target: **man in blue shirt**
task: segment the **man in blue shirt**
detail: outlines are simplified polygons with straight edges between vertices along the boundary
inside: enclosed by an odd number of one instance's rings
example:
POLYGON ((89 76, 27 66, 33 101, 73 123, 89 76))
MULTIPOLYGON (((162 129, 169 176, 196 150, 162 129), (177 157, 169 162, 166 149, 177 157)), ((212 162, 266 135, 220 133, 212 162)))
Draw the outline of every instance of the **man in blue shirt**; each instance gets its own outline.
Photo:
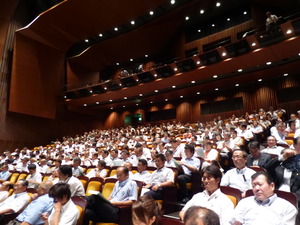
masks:
POLYGON ((8 165, 3 165, 2 168, 2 172, 0 174, 0 181, 2 182, 8 180, 9 176, 10 178, 10 173, 8 169, 8 165))
POLYGON ((25 209, 16 219, 9 222, 8 225, 18 225, 22 223, 22 224, 31 225, 39 225, 44 224, 44 220, 41 220, 40 214, 45 213, 50 213, 53 207, 53 199, 49 197, 48 193, 53 184, 51 181, 44 181, 39 185, 37 189, 37 193, 33 196, 34 199, 25 209))
POLYGON ((111 194, 106 201, 103 196, 95 195, 91 195, 86 198, 88 203, 82 225, 88 225, 90 220, 95 223, 100 222, 117 222, 119 218, 119 209, 117 206, 127 205, 131 205, 135 201, 137 200, 137 185, 135 181, 129 179, 129 172, 128 168, 124 167, 119 167, 116 172, 117 177, 118 181, 117 181, 111 194))

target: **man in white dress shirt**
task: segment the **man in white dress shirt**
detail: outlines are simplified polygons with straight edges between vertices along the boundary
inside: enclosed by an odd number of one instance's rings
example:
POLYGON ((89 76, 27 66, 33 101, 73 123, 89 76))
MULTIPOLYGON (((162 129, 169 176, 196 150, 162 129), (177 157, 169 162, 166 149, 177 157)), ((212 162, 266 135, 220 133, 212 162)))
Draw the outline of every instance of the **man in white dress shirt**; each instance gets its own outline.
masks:
POLYGON ((240 201, 235 209, 231 224, 236 225, 252 225, 256 224, 273 225, 295 225, 295 222, 297 214, 297 208, 288 201, 277 196, 274 192, 275 186, 270 175, 264 172, 258 172, 251 176, 254 196, 249 197, 245 198, 240 201))
POLYGON ((281 155, 281 152, 284 148, 280 146, 275 145, 277 144, 276 138, 272 136, 269 136, 267 139, 267 147, 260 152, 265 153, 275 155, 279 155, 277 156, 281 155))
POLYGON ((144 185, 150 182, 151 174, 148 170, 147 172, 147 161, 144 159, 140 159, 138 163, 137 170, 138 168, 138 172, 132 175, 131 178, 131 179, 140 181, 144 183, 144 185))

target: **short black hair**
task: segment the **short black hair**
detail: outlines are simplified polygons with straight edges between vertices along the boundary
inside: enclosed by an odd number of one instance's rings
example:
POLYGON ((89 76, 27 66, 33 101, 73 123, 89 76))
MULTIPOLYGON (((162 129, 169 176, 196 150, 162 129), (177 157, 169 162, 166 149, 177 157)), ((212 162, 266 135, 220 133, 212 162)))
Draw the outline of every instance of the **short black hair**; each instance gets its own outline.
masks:
POLYGON ((72 175, 72 169, 70 165, 62 165, 59 167, 59 171, 64 175, 68 175, 68 177, 71 177, 72 175))
POLYGON ((59 182, 51 187, 49 191, 49 197, 58 199, 62 199, 65 195, 69 200, 71 197, 71 193, 69 184, 63 182, 59 182))
POLYGON ((29 169, 27 170, 35 170, 36 169, 36 165, 34 164, 29 164, 27 168, 29 169))
POLYGON ((187 225, 195 225, 199 224, 200 221, 202 221, 204 225, 220 225, 220 220, 218 215, 212 210, 199 206, 191 206, 186 212, 184 216, 184 224, 187 225))
MULTIPOLYGON (((222 172, 221 172, 219 167, 215 165, 211 165, 207 167, 206 167, 203 172, 204 173, 206 173, 212 176, 216 179, 219 178, 221 182, 222 174, 222 172)), ((220 183, 219 184, 220 186, 220 183)))
POLYGON ((148 164, 146 160, 144 159, 140 159, 137 161, 143 164, 141 165, 147 166, 148 164))
POLYGON ((266 179, 267 183, 270 184, 273 182, 273 178, 266 172, 264 171, 260 171, 255 173, 251 176, 252 181, 258 177, 258 176, 263 175, 266 179))
POLYGON ((165 162, 166 160, 165 155, 161 154, 159 154, 155 156, 155 158, 159 158, 163 161, 165 162))
POLYGON ((253 141, 248 144, 248 148, 253 148, 260 149, 260 145, 257 141, 253 141))
POLYGON ((29 183, 28 181, 24 179, 22 179, 18 180, 22 182, 22 186, 24 186, 28 187, 29 183))
POLYGON ((99 160, 98 163, 98 165, 102 165, 100 166, 104 167, 106 166, 106 162, 103 160, 99 160))
POLYGON ((185 149, 189 149, 192 153, 193 155, 195 151, 195 149, 194 145, 190 144, 186 144, 184 148, 185 149))

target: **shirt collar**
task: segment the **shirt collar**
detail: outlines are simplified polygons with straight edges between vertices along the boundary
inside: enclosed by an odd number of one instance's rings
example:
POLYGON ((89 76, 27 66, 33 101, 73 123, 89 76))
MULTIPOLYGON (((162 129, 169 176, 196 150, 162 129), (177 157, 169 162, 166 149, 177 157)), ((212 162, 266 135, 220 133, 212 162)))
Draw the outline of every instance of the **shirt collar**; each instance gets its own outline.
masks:
POLYGON ((266 198, 266 199, 262 201, 258 200, 255 196, 254 198, 257 204, 260 205, 264 206, 266 205, 270 206, 275 200, 277 198, 277 194, 274 194, 268 198, 266 198))
POLYGON ((244 174, 246 171, 246 167, 242 168, 244 169, 236 169, 238 175, 239 174, 244 174))

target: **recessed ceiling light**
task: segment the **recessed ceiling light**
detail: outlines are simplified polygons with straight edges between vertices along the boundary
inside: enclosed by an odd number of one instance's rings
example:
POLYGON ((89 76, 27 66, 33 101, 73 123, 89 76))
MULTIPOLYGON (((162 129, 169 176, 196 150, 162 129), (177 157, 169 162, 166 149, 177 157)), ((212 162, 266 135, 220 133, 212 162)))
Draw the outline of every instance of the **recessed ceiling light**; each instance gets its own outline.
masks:
POLYGON ((168 101, 168 99, 165 99, 165 101, 168 101))
POLYGON ((195 93, 198 95, 201 93, 199 92, 195 93))
POLYGON ((174 71, 177 71, 179 69, 176 67, 175 66, 174 71))
POLYGON ((219 75, 214 75, 213 78, 217 78, 218 76, 219 75))
POLYGON ((96 102, 96 104, 99 104, 99 102, 96 102))
POLYGON ((101 33, 100 32, 99 37, 103 37, 103 34, 101 33))
POLYGON ((107 90, 107 87, 104 87, 104 90, 107 90))
POLYGON ((202 32, 200 31, 202 30, 198 29, 198 33, 202 32))
POLYGON ((143 94, 139 94, 139 96, 143 96, 143 94))
POLYGON ((183 96, 180 96, 180 98, 183 98, 183 96))
POLYGON ((90 89, 90 93, 93 93, 92 89, 91 91, 90 89))
POLYGON ((155 90, 156 94, 158 91, 159 90, 155 90))
POLYGON ((127 98, 128 97, 124 97, 125 101, 127 98))
POLYGON ((226 51, 225 53, 224 51, 222 54, 223 57, 227 55, 226 51))
POLYGON ((131 57, 130 61, 132 62, 133 60, 131 57))
POLYGON ((288 73, 284 73, 284 76, 288 76, 288 73))
POLYGON ((202 8, 200 11, 200 14, 203 14, 205 12, 202 8))
POLYGON ((114 100, 109 100, 111 102, 114 100))
POLYGON ((112 107, 109 109, 113 110, 113 107, 112 107))
POLYGON ((148 56, 146 53, 145 57, 147 58, 148 56))
POLYGON ((64 98, 66 99, 67 97, 65 94, 64 98))
POLYGON ((298 56, 300 56, 300 53, 298 53, 298 56))
POLYGON ((138 80, 140 79, 136 79, 136 82, 140 81, 138 80))
POLYGON ((140 104, 136 103, 136 107, 137 106, 140 104))
POLYGON ((215 24, 212 24, 212 27, 215 27, 215 24))
POLYGON ((87 39, 85 39, 85 42, 88 43, 90 41, 87 39))
POLYGON ((220 1, 219 3, 218 1, 216 4, 216 7, 220 7, 221 5, 220 1))
POLYGON ((152 15, 154 14, 154 11, 150 11, 149 14, 152 15))
POLYGON ((153 102, 154 101, 149 102, 152 104, 153 102))
POLYGON ((171 4, 175 4, 175 0, 171 0, 171 4))
POLYGON ((123 105, 123 108, 125 108, 125 105, 123 105))
POLYGON ((199 59, 196 63, 198 66, 200 63, 199 59))
POLYGON ((87 105, 88 104, 84 104, 85 108, 87 105))
POLYGON ((123 86, 122 85, 120 82, 119 86, 123 86))
POLYGON ((267 62, 266 65, 271 65, 273 63, 271 62, 267 62))
POLYGON ((157 74, 154 74, 154 77, 157 77, 157 74))
POLYGON ((176 88, 176 86, 172 86, 172 88, 176 88))
POLYGON ((286 32, 286 34, 291 34, 292 32, 291 28, 290 30, 289 28, 286 32))
POLYGON ((261 82, 262 80, 263 79, 258 79, 258 82, 261 82))
POLYGON ((247 11, 243 11, 245 12, 242 14, 246 15, 247 13, 247 11))
POLYGON ((238 85, 240 84, 235 84, 236 87, 240 86, 238 85))
POLYGON ((116 31, 118 31, 118 28, 116 27, 113 29, 116 31))
POLYGON ((185 18, 186 22, 187 21, 190 19, 187 15, 185 18))
POLYGON ((135 23, 135 21, 132 20, 131 23, 133 26, 135 23))
POLYGON ((227 18, 227 21, 230 21, 230 18, 227 18))
POLYGON ((238 72, 242 72, 243 70, 242 69, 238 69, 238 72))
POLYGON ((190 82, 194 84, 195 82, 196 81, 192 81, 190 82))
POLYGON ((216 88, 214 89, 217 91, 220 89, 216 88))
POLYGON ((256 47, 256 43, 254 41, 251 45, 254 47, 255 45, 256 47))
POLYGON ((119 64, 117 61, 116 65, 120 65, 119 64))

